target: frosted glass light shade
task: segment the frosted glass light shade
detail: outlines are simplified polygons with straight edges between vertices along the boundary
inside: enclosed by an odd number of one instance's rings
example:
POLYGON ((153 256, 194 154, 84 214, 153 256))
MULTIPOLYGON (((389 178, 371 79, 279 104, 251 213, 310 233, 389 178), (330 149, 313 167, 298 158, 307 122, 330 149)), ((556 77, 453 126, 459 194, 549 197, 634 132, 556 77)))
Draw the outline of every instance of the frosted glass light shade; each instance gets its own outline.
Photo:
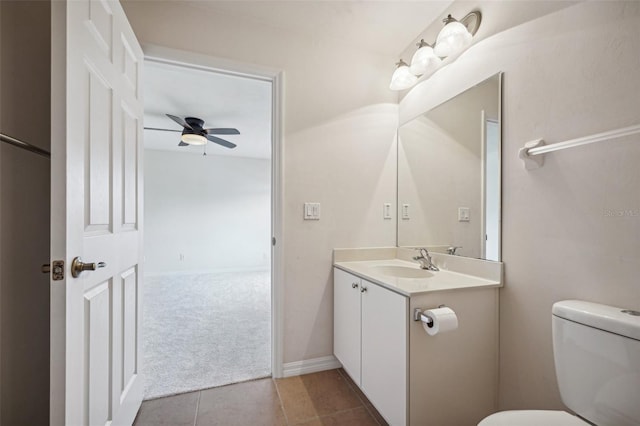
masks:
POLYGON ((192 145, 203 145, 207 143, 207 139, 203 136, 198 134, 188 134, 188 133, 182 135, 181 140, 183 142, 192 145))
POLYGON ((450 16, 445 21, 446 23, 444 27, 438 35, 434 51, 437 56, 444 57, 452 55, 462 50, 471 44, 472 35, 464 25, 450 16))
POLYGON ((402 90, 407 89, 414 85, 417 81, 417 77, 413 74, 411 72, 409 67, 404 61, 400 60, 397 68, 394 72, 392 76, 390 86, 389 86, 391 90, 402 90))
POLYGON ((439 67, 442 61, 439 57, 435 55, 433 48, 421 40, 420 47, 413 56, 411 62, 410 71, 415 75, 422 75, 439 67))

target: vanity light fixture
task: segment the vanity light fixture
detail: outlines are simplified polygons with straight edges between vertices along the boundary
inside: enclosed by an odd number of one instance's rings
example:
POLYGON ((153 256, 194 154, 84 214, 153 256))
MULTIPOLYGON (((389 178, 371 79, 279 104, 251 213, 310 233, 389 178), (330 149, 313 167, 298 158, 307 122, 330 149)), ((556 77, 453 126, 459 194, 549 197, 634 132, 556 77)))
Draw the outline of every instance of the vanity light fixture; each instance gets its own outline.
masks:
POLYGON ((417 45, 418 49, 412 57, 410 68, 402 59, 396 64, 397 68, 392 75, 390 87, 391 90, 404 90, 413 86, 417 81, 417 76, 423 75, 435 70, 442 65, 442 58, 458 53, 470 45, 472 38, 476 33, 480 25, 482 17, 480 11, 472 11, 459 21, 458 21, 449 14, 443 21, 445 25, 438 35, 436 42, 432 45, 426 43, 423 38, 417 45))
POLYGON ((442 61, 434 52, 434 48, 422 39, 418 44, 417 42, 418 49, 413 56, 411 62, 410 71, 416 76, 424 74, 439 67, 442 61))
POLYGON ((397 64, 396 62, 397 67, 392 76, 390 86, 389 86, 391 90, 403 90, 409 88, 414 85, 417 81, 417 76, 412 73, 407 63, 406 64, 401 58, 397 64))
POLYGON ((438 34, 434 50, 437 55, 441 57, 446 57, 459 52, 460 51, 470 45, 472 39, 472 35, 469 31, 466 26, 459 22, 450 15, 442 21, 445 23, 444 28, 438 34))
POLYGON ((187 144, 192 145, 205 145, 208 141, 206 137, 199 134, 189 133, 184 133, 184 131, 181 137, 181 141, 187 144))

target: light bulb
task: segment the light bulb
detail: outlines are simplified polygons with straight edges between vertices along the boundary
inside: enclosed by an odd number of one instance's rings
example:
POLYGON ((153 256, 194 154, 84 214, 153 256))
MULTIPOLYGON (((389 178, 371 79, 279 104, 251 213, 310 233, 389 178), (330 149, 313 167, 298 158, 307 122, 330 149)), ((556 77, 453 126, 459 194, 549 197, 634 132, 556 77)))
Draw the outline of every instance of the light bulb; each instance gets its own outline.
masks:
POLYGON ((205 138, 204 136, 197 134, 186 133, 182 135, 181 140, 183 142, 192 145, 205 145, 207 142, 206 136, 205 138))
POLYGON ((442 61, 439 57, 435 55, 433 48, 422 40, 416 45, 419 47, 413 56, 411 62, 410 71, 415 75, 422 75, 439 67, 442 61))
POLYGON ((442 57, 450 56, 460 51, 466 47, 471 43, 472 35, 464 25, 453 18, 449 15, 444 21, 445 25, 438 35, 434 51, 437 56, 442 57))
POLYGON ((397 64, 397 68, 394 72, 392 76, 390 86, 389 86, 391 90, 402 90, 407 89, 414 85, 417 81, 417 77, 413 74, 411 72, 408 65, 401 59, 397 64))

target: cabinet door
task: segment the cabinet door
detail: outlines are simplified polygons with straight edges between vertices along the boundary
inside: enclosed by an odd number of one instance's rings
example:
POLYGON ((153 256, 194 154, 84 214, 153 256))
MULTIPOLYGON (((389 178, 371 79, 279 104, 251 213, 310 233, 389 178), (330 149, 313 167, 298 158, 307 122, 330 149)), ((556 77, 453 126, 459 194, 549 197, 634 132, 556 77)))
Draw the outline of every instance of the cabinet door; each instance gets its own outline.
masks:
POLYGON ((361 279, 334 267, 334 354, 341 363, 343 367, 355 382, 360 386, 361 366, 361 303, 360 289, 361 279))
POLYGON ((362 294, 362 343, 361 388, 372 403, 378 410, 389 424, 396 426, 407 424, 407 390, 408 318, 408 298, 393 292, 375 284, 362 280, 362 289, 366 289, 362 294))

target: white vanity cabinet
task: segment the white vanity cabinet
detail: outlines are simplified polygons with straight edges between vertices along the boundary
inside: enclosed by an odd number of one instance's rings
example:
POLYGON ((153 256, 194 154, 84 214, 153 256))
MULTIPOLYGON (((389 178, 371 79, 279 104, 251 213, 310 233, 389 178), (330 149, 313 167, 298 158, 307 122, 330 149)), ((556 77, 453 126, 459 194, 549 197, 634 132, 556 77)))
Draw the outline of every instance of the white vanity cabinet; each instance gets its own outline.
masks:
POLYGON ((374 248, 370 249, 338 249, 334 251, 334 354, 370 401, 391 426, 447 426, 476 425, 485 417, 497 410, 498 370, 498 337, 499 289, 502 284, 503 264, 435 253, 434 258, 439 263, 440 271, 424 271, 414 262, 408 260, 415 254, 413 250, 401 249, 374 248), (415 312, 445 306, 454 311, 458 320, 458 328, 429 335, 415 312))
POLYGON ((359 278, 334 267, 334 353, 342 365, 344 369, 359 386, 361 382, 361 285, 363 281, 359 278))
POLYGON ((334 353, 347 372, 389 424, 394 425, 407 425, 408 328, 407 322, 409 303, 409 298, 334 267, 334 353))

